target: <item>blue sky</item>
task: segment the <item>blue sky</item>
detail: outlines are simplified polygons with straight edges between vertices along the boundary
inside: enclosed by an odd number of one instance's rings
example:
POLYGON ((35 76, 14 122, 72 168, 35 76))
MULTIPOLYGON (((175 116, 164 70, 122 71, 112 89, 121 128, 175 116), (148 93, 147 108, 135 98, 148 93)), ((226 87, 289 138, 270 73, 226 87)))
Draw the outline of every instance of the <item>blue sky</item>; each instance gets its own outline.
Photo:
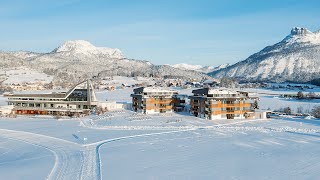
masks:
POLYGON ((271 45, 279 41, 289 34, 292 27, 297 26, 305 27, 313 31, 320 29, 319 12, 320 1, 284 0, 270 0, 266 1, 254 0, 151 0, 66 0, 62 1, 54 0, 27 0, 23 1, 13 0, 0 0, 0 20, 1 24, 0 33, 0 49, 6 51, 27 50, 41 52, 49 52, 67 40, 85 39, 97 46, 113 47, 121 49, 125 56, 129 58, 148 60, 156 64, 168 64, 183 63, 207 65, 218 65, 224 63, 234 63, 244 59, 268 45, 271 45))

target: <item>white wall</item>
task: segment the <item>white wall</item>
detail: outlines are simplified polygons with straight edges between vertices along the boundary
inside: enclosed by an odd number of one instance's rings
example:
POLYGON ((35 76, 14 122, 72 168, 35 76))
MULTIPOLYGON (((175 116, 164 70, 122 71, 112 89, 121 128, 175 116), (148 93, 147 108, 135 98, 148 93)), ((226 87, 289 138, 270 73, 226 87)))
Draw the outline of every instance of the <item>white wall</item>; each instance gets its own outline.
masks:
POLYGON ((132 108, 132 103, 116 103, 115 101, 111 101, 109 102, 99 102, 98 105, 99 107, 106 108, 109 110, 118 109, 126 109, 131 110, 132 108))

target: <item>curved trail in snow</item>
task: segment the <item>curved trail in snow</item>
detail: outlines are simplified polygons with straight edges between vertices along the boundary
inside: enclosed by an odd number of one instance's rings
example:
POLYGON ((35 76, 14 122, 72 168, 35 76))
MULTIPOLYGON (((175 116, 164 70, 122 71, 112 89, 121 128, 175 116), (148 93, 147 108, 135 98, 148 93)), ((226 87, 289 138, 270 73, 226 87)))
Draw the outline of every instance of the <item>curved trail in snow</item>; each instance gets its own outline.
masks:
MULTIPOLYGON (((100 180, 102 179, 101 164, 100 153, 99 151, 101 146, 108 143, 122 140, 136 138, 143 137, 160 135, 177 133, 186 132, 204 129, 211 129, 230 125, 246 123, 248 122, 265 121, 267 120, 265 120, 257 119, 259 120, 254 120, 240 121, 227 123, 223 124, 219 124, 208 126, 190 126, 190 128, 177 130, 167 131, 163 132, 151 133, 135 135, 121 137, 104 140, 93 143, 87 144, 84 145, 84 147, 96 148, 96 166, 97 176, 100 180)), ((86 126, 88 128, 99 129, 101 128, 97 127, 87 126, 85 122, 81 121, 82 125, 86 126)), ((143 130, 156 130, 151 127, 151 129, 143 128, 143 130)), ((107 129, 107 126, 103 128, 107 129)))
MULTIPOLYGON (((287 128, 279 128, 248 126, 229 126, 234 125, 257 121, 266 121, 264 120, 250 120, 248 121, 241 121, 222 124, 217 124, 209 126, 190 126, 189 128, 175 129, 165 129, 169 131, 151 133, 126 136, 104 140, 84 145, 57 138, 39 134, 21 131, 10 130, 4 129, 0 129, 0 137, 17 140, 40 147, 44 148, 52 152, 55 157, 55 162, 53 167, 47 178, 50 179, 84 179, 82 180, 91 179, 102 179, 102 175, 101 168, 102 164, 99 151, 102 145, 113 142, 128 139, 143 137, 187 132, 204 129, 210 130, 211 129, 222 129, 236 131, 253 131, 266 131, 287 132, 310 133, 319 133, 319 131, 309 129, 287 128)), ((155 130, 153 126, 141 127, 141 130, 155 130)), ((128 130, 127 127, 118 126, 113 129, 128 130)), ((88 128, 97 128, 95 127, 85 126, 88 128)), ((82 122, 84 126, 86 124, 82 122)), ((103 128, 107 129, 109 128, 105 127, 103 128)))
POLYGON ((44 148, 50 151, 54 154, 55 158, 55 162, 53 167, 47 179, 59 180, 66 179, 66 180, 73 179, 97 179, 97 174, 96 167, 90 166, 89 168, 88 165, 92 164, 92 158, 96 163, 96 150, 94 149, 83 147, 82 145, 61 139, 43 135, 28 132, 11 130, 4 129, 0 129, 0 136, 5 138, 12 139, 20 141, 36 146, 44 148))

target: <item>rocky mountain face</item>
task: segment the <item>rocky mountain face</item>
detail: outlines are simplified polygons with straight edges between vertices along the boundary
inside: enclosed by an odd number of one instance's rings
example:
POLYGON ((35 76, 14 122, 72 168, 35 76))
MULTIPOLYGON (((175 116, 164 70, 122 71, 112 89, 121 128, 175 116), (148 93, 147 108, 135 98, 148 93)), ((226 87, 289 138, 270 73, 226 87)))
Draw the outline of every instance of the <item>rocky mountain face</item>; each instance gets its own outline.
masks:
POLYGON ((263 81, 282 82, 286 81, 297 82, 306 82, 320 77, 320 31, 312 32, 304 28, 296 27, 292 29, 290 34, 281 41, 271 46, 267 46, 259 52, 252 55, 245 60, 219 70, 209 73, 209 75, 215 77, 215 78, 230 77, 236 78, 240 80, 251 81, 263 81))
POLYGON ((27 66, 33 69, 35 69, 50 75, 54 75, 54 82, 58 85, 63 83, 64 84, 68 83, 73 84, 87 78, 95 77, 100 78, 107 76, 131 76, 176 77, 198 79, 205 79, 212 78, 203 73, 189 70, 183 70, 163 65, 155 65, 147 61, 140 60, 136 60, 125 58, 121 51, 119 49, 100 47, 96 47, 87 41, 81 40, 77 40, 75 41, 68 41, 52 51, 48 53, 18 52, 0 52, 0 63, 1 67, 27 66))

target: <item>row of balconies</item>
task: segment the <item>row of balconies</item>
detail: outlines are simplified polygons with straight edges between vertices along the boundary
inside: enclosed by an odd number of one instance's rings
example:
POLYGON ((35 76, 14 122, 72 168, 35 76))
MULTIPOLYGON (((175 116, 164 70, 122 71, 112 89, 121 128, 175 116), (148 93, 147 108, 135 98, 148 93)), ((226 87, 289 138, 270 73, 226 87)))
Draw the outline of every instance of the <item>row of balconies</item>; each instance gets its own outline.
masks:
POLYGON ((133 107, 136 107, 141 109, 145 109, 148 108, 146 109, 150 108, 155 109, 153 108, 166 109, 171 108, 172 110, 173 106, 171 105, 160 105, 162 106, 158 105, 154 106, 156 105, 151 105, 147 106, 149 105, 146 106, 146 105, 138 107, 138 105, 133 105, 133 107))
POLYGON ((174 102, 172 101, 147 101, 145 102, 144 100, 143 104, 169 104, 174 102))
POLYGON ((251 104, 249 103, 241 103, 237 104, 218 104, 206 105, 206 107, 211 108, 220 108, 235 107, 251 107, 251 104))
POLYGON ((209 111, 205 111, 206 114, 216 115, 225 114, 243 114, 247 112, 252 112, 249 110, 240 110, 228 111, 230 110, 221 111, 217 110, 219 111, 211 111, 213 112, 209 111))

